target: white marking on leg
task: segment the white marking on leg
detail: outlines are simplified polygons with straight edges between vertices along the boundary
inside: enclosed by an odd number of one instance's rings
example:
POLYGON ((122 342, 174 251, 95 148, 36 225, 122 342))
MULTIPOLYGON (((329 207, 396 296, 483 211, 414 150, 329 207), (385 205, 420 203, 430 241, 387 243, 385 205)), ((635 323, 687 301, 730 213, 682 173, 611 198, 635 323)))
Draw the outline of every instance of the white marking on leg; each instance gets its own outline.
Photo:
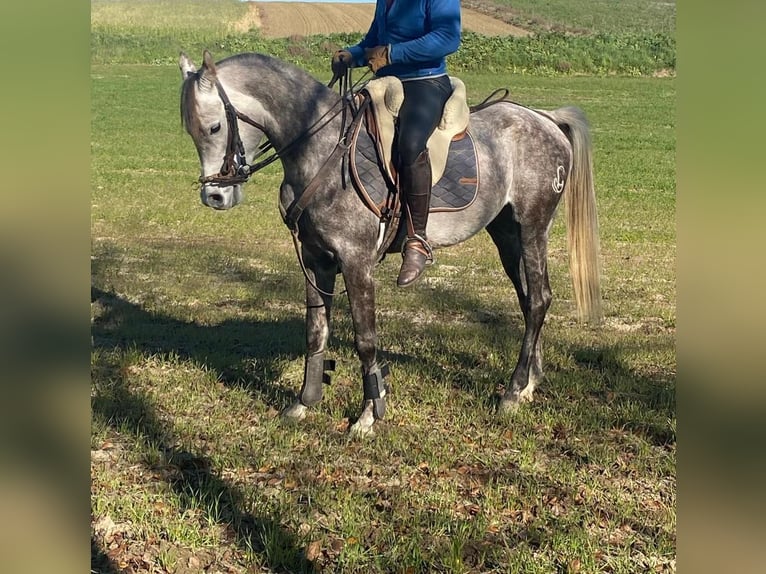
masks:
POLYGON ((533 394, 535 387, 535 383, 530 376, 528 384, 519 394, 519 402, 533 402, 533 394))

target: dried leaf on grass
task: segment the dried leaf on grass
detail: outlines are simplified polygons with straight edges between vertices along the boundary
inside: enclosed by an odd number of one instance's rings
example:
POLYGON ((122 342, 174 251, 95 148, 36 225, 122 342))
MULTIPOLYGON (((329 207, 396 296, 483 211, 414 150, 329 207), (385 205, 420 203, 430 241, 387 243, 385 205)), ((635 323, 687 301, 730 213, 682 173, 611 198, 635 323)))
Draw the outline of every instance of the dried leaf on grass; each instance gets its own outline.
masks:
POLYGON ((308 545, 305 552, 306 559, 310 562, 315 562, 321 554, 321 545, 320 541, 316 540, 308 545))

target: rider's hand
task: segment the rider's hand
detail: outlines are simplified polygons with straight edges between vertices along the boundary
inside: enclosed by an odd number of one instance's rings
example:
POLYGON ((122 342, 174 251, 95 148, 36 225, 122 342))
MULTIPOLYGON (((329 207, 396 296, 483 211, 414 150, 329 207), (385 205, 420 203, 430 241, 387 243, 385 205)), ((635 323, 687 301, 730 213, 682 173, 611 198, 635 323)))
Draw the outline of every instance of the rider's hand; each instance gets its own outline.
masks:
POLYGON ((332 58, 331 64, 331 68, 334 76, 343 76, 348 68, 352 66, 353 56, 348 50, 337 50, 332 58))
POLYGON ((380 68, 391 64, 389 53, 389 47, 387 46, 378 46, 371 48, 365 49, 365 58, 367 61, 369 67, 375 75, 380 68))

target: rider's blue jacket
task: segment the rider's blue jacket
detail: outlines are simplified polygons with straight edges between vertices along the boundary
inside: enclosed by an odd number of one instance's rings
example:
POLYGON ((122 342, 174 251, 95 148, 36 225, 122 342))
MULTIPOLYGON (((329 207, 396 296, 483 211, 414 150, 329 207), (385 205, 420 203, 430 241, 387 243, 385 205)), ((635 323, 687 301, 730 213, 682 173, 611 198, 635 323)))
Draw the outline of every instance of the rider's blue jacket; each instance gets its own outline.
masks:
POLYGON ((394 75, 403 80, 408 79, 442 75, 446 73, 445 57, 458 49, 460 43, 461 23, 460 0, 394 0, 387 9, 387 0, 377 0, 374 17, 369 30, 359 44, 346 48, 354 58, 354 66, 359 67, 367 65, 364 56, 365 49, 381 45, 388 45, 391 64, 378 69, 377 77, 394 75))

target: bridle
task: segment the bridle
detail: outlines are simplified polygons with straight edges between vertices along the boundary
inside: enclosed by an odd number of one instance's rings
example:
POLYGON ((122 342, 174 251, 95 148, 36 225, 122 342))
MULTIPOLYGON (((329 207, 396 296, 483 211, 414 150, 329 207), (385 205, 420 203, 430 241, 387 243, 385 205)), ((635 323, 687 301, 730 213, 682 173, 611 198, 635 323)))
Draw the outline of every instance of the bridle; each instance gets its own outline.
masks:
POLYGON ((239 134, 238 120, 240 120, 256 128, 266 135, 265 126, 235 108, 219 81, 215 78, 215 86, 224 107, 228 129, 228 136, 226 150, 220 171, 216 174, 199 177, 199 183, 215 186, 230 186, 246 182, 251 175, 282 157, 285 153, 319 132, 337 116, 343 114, 339 139, 334 149, 304 190, 286 210, 280 205, 283 220, 291 232, 296 252, 303 274, 310 285, 321 294, 332 298, 336 294, 324 291, 311 279, 304 263, 298 235, 298 221, 320 186, 322 181, 338 159, 349 151, 350 145, 349 139, 364 116, 362 108, 370 103, 366 98, 362 106, 357 105, 355 88, 366 78, 367 72, 355 83, 351 83, 351 70, 347 69, 343 75, 334 75, 328 85, 331 89, 339 79, 340 100, 335 104, 313 124, 293 140, 278 150, 268 139, 260 144, 253 159, 265 158, 251 164, 247 163, 244 145, 239 134), (350 109, 353 119, 346 129, 347 113, 350 109))
POLYGON ((253 158, 254 162, 248 165, 243 142, 239 133, 239 124, 240 120, 258 129, 265 135, 267 130, 264 125, 236 109, 218 79, 213 83, 223 104, 228 128, 228 134, 226 150, 219 173, 199 177, 199 183, 217 186, 230 186, 246 182, 251 175, 279 159, 287 152, 320 131, 339 114, 344 113, 339 143, 344 142, 346 134, 345 127, 347 110, 351 109, 354 116, 358 116, 354 96, 356 87, 364 80, 365 74, 352 86, 350 78, 350 69, 342 77, 335 74, 327 87, 332 87, 340 78, 339 91, 341 99, 313 124, 293 140, 278 150, 268 139, 260 144, 253 158), (340 103, 340 108, 336 109, 340 103))
MULTIPOLYGON (((231 102, 223 87, 216 77, 215 86, 223 104, 228 128, 228 134, 226 150, 221 168, 217 174, 199 177, 199 183, 217 186, 230 186, 247 181, 251 174, 267 166, 279 157, 276 152, 265 159, 253 164, 247 164, 244 146, 239 133, 238 120, 241 120, 265 133, 264 126, 236 109, 231 102)), ((271 142, 267 140, 260 145, 253 159, 258 159, 273 149, 271 142)))

